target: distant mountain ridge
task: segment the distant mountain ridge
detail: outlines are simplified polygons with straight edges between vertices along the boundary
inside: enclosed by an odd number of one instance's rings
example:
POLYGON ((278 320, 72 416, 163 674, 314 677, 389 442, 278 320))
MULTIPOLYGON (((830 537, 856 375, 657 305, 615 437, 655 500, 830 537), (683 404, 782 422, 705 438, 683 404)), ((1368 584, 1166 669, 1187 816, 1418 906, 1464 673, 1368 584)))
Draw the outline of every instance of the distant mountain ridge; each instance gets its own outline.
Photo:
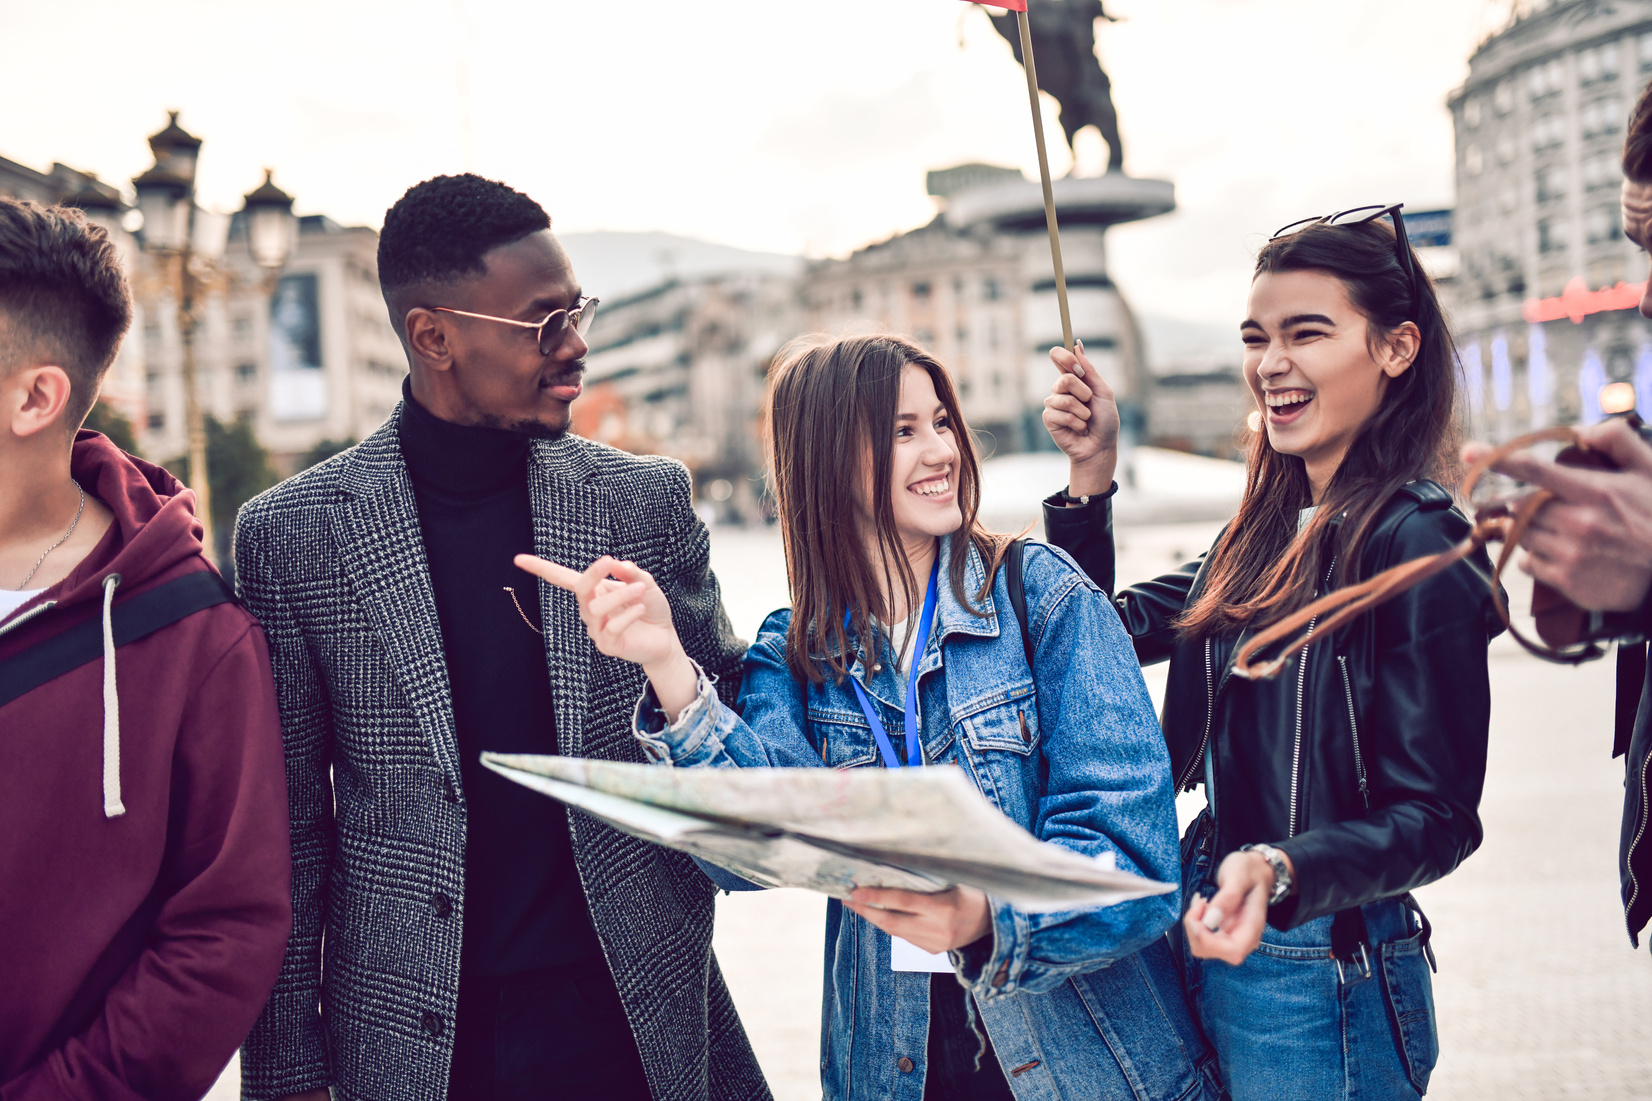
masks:
POLYGON ((756 271, 795 276, 802 270, 802 257, 743 249, 663 232, 593 231, 557 235, 569 255, 586 293, 613 300, 647 289, 673 277, 688 277, 756 271))

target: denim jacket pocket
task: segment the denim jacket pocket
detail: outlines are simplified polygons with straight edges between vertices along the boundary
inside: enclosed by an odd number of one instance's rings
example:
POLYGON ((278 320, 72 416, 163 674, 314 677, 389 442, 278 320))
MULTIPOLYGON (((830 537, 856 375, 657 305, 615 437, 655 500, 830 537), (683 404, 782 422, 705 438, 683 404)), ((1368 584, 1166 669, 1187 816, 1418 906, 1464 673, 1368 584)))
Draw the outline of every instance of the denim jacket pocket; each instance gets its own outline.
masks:
POLYGON ((999 750, 1026 756, 1035 752, 1039 744, 1039 729, 1035 697, 1029 693, 996 706, 978 711, 962 720, 970 747, 979 750, 999 750))
POLYGON ((821 712, 811 707, 808 719, 811 733, 822 761, 829 767, 839 769, 855 768, 875 763, 879 756, 869 728, 865 724, 839 712, 821 712))
POLYGON ((1419 932, 1411 938, 1384 943, 1380 949, 1383 981, 1392 1023, 1410 1081, 1420 1094, 1425 1092, 1439 1053, 1429 966, 1423 952, 1423 933, 1419 932))

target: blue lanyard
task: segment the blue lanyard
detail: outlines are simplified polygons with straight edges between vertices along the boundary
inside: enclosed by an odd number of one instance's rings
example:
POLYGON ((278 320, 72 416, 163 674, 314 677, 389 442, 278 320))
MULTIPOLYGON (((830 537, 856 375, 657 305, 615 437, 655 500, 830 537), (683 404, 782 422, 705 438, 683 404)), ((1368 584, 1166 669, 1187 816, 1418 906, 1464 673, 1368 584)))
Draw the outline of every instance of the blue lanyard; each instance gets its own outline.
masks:
MULTIPOLYGON (((917 635, 910 652, 908 684, 904 707, 905 721, 906 764, 914 768, 923 763, 919 742, 917 716, 917 685, 918 669, 931 629, 936 605, 939 558, 938 554, 929 577, 917 635)), ((900 768, 901 764, 871 701, 859 682, 850 677, 861 708, 868 722, 886 767, 900 768)))

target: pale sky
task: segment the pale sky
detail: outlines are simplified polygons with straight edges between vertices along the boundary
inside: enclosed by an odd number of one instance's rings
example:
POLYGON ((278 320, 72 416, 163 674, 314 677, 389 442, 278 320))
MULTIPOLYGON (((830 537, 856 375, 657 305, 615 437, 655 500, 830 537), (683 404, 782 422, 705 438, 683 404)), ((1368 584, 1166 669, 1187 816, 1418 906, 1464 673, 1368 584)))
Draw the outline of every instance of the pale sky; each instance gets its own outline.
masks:
MULTIPOLYGON (((982 11, 957 0, 584 0, 290 0, 280 5, 198 0, 80 0, 69 19, 51 4, 7 5, 1 28, 0 155, 44 170, 55 159, 124 183, 152 163, 144 139, 177 107, 186 128, 205 139, 199 184, 204 203, 232 209, 268 164, 302 211, 375 226, 405 188, 430 175, 469 168, 502 179, 543 202, 559 230, 662 230, 763 251, 837 255, 928 221, 935 209, 923 190, 926 169, 979 160, 1037 170, 1023 76, 982 11)), ((1444 97, 1465 78, 1467 58, 1502 5, 1488 0, 1109 0, 1121 24, 1099 24, 1101 58, 1112 76, 1131 174, 1173 179, 1181 209, 1111 233, 1111 273, 1140 311, 1235 326, 1242 313, 1251 255, 1270 231, 1298 218, 1360 203, 1402 201, 1419 210, 1452 201, 1452 138, 1444 97)), ((1081 170, 1104 164, 1101 141, 1080 137, 1081 170)), ((1051 100, 1044 100, 1053 152, 1062 146, 1051 100)))

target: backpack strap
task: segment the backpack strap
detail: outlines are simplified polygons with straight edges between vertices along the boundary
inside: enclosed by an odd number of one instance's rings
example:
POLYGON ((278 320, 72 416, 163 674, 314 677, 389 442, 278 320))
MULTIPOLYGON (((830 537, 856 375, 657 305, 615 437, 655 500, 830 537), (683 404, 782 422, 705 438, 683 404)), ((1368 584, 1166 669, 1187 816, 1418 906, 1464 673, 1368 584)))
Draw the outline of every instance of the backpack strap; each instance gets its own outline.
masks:
POLYGON ((1004 562, 1009 598, 1021 635, 1028 668, 1030 672, 1035 672, 1034 657, 1034 646, 1029 626, 1023 574, 1024 558, 1027 543, 1026 539, 1016 539, 1009 546, 1004 562))
MULTIPOLYGON (((115 604, 111 611, 115 647, 140 640, 194 613, 219 604, 236 602, 233 593, 215 570, 207 569, 190 573, 115 604)), ((95 616, 0 661, 0 707, 65 674, 103 657, 102 620, 95 616)))

